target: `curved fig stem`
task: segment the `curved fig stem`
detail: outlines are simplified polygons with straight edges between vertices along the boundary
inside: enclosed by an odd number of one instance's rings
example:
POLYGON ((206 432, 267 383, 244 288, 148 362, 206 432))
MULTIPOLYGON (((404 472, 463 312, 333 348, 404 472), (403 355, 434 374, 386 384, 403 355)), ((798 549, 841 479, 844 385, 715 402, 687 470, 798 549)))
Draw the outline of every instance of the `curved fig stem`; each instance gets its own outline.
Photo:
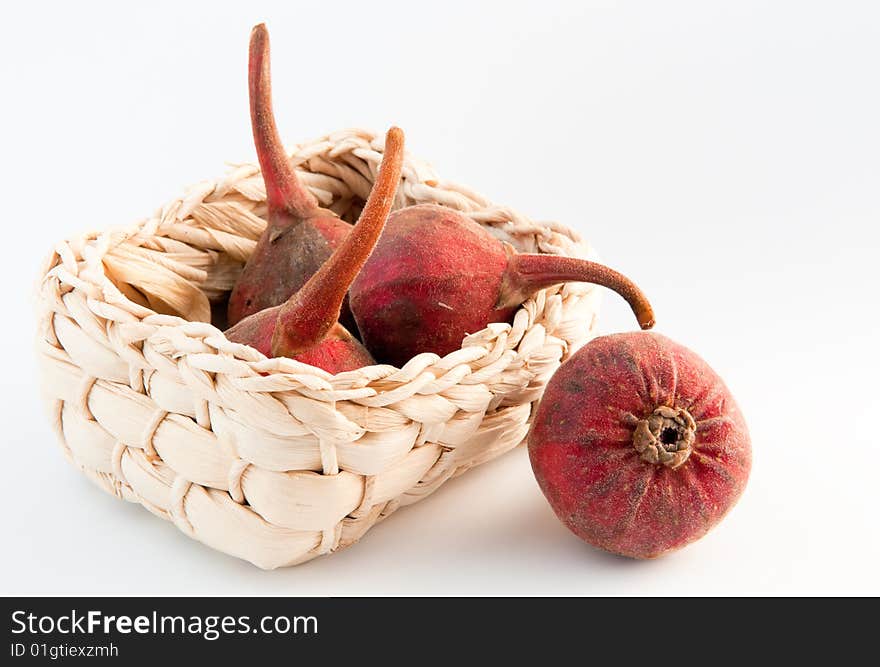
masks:
POLYGON ((351 284, 366 262, 381 234, 391 209, 401 174, 403 160, 404 134, 399 128, 393 127, 387 132, 384 153, 379 173, 357 223, 344 241, 314 275, 280 308, 272 344, 273 355, 278 356, 282 348, 287 355, 312 346, 324 338, 332 326, 336 323, 346 294, 351 284))
POLYGON ((537 254, 512 254, 506 270, 497 307, 501 308, 514 306, 521 303, 535 292, 553 285, 566 282, 586 282, 600 285, 614 291, 627 301, 634 313, 642 329, 650 329, 655 323, 653 310, 647 298, 637 285, 622 274, 598 263, 576 258, 555 255, 537 254))
POLYGON ((273 213, 286 212, 297 219, 307 218, 318 206, 317 200, 300 182, 284 150, 276 125, 272 108, 269 37, 265 24, 259 24, 252 29, 250 40, 248 73, 250 109, 253 135, 259 162, 266 187, 270 221, 273 217, 273 213))

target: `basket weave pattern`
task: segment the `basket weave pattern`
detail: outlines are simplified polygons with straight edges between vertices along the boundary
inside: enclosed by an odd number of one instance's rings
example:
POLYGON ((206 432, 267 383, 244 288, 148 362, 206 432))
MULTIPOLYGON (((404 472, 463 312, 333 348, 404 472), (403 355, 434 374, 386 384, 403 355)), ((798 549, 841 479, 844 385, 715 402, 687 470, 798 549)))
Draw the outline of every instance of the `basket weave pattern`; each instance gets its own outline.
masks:
MULTIPOLYGON (((592 337, 598 294, 590 285, 574 284, 542 291, 519 308, 512 325, 495 324, 466 338, 461 349, 445 357, 421 353, 400 369, 383 364, 336 375, 287 359, 268 359, 248 346, 231 343, 211 322, 211 303, 219 301, 230 289, 264 226, 265 192, 257 166, 236 165, 222 181, 201 183, 148 219, 127 228, 85 235, 58 244, 43 271, 38 297, 39 323, 38 346, 44 396, 55 428, 68 458, 100 487, 119 498, 138 503, 201 542, 265 568, 292 565, 355 543, 379 519, 430 494, 449 478, 515 447, 526 436, 533 405, 561 361, 592 337)), ((456 208, 520 250, 590 257, 589 248, 563 226, 536 223, 461 186, 439 180, 431 168, 408 155, 394 208, 431 202, 456 208)), ((292 158, 303 180, 323 204, 351 221, 366 197, 381 160, 383 136, 360 130, 345 130, 298 147, 292 158)))

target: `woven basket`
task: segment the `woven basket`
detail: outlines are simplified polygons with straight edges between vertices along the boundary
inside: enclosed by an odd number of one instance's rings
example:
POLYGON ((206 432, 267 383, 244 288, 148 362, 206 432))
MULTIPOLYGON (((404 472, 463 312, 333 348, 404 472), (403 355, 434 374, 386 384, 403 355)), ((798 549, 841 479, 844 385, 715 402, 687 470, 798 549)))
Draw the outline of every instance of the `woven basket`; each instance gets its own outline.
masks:
MULTIPOLYGON (((544 290, 520 307, 511 325, 495 324, 466 338, 461 349, 444 357, 422 353, 400 369, 382 364, 336 375, 287 359, 268 359, 250 347, 232 343, 211 322, 212 303, 222 303, 265 224, 265 191, 257 166, 241 164, 219 182, 202 183, 146 220, 128 228, 89 234, 56 245, 42 275, 38 296, 39 326, 38 344, 43 390, 51 418, 67 457, 100 487, 119 498, 138 503, 209 546, 267 569, 296 564, 354 543, 372 526, 398 508, 427 496, 449 478, 514 448, 526 436, 533 407, 561 360, 583 345, 593 333, 598 291, 585 283, 544 290)), ((537 224, 462 187, 438 179, 430 167, 407 156, 394 208, 430 201, 457 209, 522 251, 591 256, 572 231, 554 224, 537 224)), ((304 181, 323 204, 349 220, 355 219, 378 170, 383 148, 382 135, 347 129, 299 147, 292 157, 304 181)))

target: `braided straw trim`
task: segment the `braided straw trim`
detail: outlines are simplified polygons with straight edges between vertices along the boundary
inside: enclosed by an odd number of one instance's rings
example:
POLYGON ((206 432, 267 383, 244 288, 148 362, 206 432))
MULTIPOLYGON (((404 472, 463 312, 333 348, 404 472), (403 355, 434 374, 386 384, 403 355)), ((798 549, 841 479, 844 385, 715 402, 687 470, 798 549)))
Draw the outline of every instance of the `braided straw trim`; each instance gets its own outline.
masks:
MULTIPOLYGON (((534 403, 560 362, 592 337, 599 291, 582 283, 544 290, 521 306, 511 324, 494 324, 465 338, 461 349, 444 357, 422 353, 399 369, 384 364, 335 375, 289 359, 267 359, 250 347, 232 343, 210 322, 212 301, 219 301, 230 289, 264 226, 265 192, 257 166, 237 165, 220 181, 199 184, 148 219, 126 228, 88 234, 57 244, 45 267, 40 285, 38 346, 45 399, 66 455, 94 482, 117 497, 140 504, 201 542, 267 569, 299 563, 354 543, 377 521, 431 493, 449 478, 515 447, 526 435, 534 403)), ((457 209, 522 251, 591 256, 574 233, 557 224, 536 223, 461 186, 440 180, 430 167, 408 155, 394 208, 430 201, 457 209)), ((323 204, 349 220, 354 220, 382 161, 383 137, 363 130, 345 130, 298 147, 291 157, 305 183, 323 204)))

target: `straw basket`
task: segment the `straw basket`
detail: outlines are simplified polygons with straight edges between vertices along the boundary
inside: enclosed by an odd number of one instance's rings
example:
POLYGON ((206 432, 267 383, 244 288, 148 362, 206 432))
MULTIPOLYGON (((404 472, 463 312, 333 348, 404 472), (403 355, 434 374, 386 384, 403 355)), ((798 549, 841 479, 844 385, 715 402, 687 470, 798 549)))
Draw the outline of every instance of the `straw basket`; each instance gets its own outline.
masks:
MULTIPOLYGON (((267 569, 296 564, 355 543, 377 521, 433 492, 446 480, 517 446, 526 436, 533 408, 557 365, 592 336, 598 293, 590 285, 574 284, 542 291, 519 308, 511 325, 495 324, 466 338, 460 350, 443 357, 421 353, 402 368, 380 365, 335 375, 288 359, 268 359, 250 347, 228 342, 222 331, 223 301, 264 226, 265 192, 257 166, 241 164, 220 181, 200 184, 147 220, 126 228, 86 234, 57 245, 42 274, 38 298, 39 321, 38 347, 44 394, 53 423, 68 458, 100 487, 119 498, 138 503, 209 546, 267 569)), ((562 226, 536 223, 465 188, 438 179, 428 165, 407 156, 394 208, 430 201, 457 209, 522 251, 591 256, 575 234, 562 226)), ((349 129, 301 146, 291 156, 304 181, 322 203, 349 220, 355 219, 377 172, 383 149, 383 136, 349 129)))

